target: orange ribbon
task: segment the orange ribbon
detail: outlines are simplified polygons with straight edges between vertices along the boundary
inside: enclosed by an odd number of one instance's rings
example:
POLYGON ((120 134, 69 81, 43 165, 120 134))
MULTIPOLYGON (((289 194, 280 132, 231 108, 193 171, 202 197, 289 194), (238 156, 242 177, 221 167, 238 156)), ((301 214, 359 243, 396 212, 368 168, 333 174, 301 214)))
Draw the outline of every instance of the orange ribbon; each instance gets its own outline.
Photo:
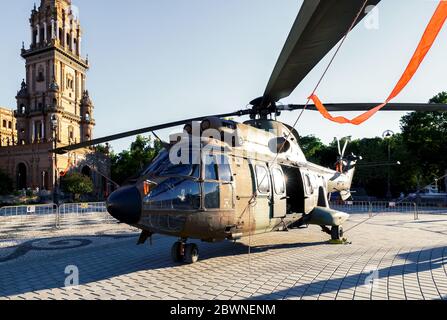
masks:
POLYGON ((64 171, 60 172, 60 177, 65 177, 70 169, 71 167, 71 159, 68 159, 68 161, 66 169, 64 171))
POLYGON ((405 88, 417 71, 432 46, 443 26, 447 18, 447 1, 440 1, 440 2, 424 33, 420 42, 410 62, 399 81, 385 102, 366 112, 350 120, 341 116, 335 117, 330 114, 320 100, 317 95, 314 94, 309 97, 314 103, 318 111, 328 120, 342 124, 348 124, 359 125, 366 121, 383 108, 405 88))

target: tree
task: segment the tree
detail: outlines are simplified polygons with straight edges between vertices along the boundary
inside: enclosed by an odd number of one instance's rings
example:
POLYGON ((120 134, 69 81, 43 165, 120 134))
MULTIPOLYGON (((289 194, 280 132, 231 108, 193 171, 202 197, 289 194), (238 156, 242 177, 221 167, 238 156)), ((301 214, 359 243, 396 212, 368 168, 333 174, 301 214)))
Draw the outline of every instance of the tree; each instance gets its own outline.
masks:
MULTIPOLYGON (((433 182, 435 178, 444 175, 447 168, 447 113, 443 112, 415 112, 402 117, 401 124, 403 142, 409 152, 409 159, 413 164, 411 174, 416 175, 416 179, 421 187, 425 185, 433 182)), ((430 103, 447 103, 447 92, 442 92, 430 99, 430 103)))
POLYGON ((431 99, 430 98, 429 103, 435 103, 446 104, 447 102, 447 92, 443 91, 435 96, 431 99))
POLYGON ((307 160, 312 162, 319 163, 320 157, 322 150, 326 147, 319 138, 318 138, 313 135, 308 135, 310 136, 306 136, 300 137, 299 144, 302 150, 305 155, 307 160))
POLYGON ((158 154, 163 147, 161 142, 157 140, 153 143, 151 137, 144 137, 139 135, 131 145, 129 150, 125 150, 118 154, 111 152, 111 162, 112 180, 120 184, 124 183, 125 181, 138 175, 158 154))
POLYGON ((0 170, 0 195, 10 194, 13 190, 13 186, 12 188, 13 183, 11 178, 7 174, 0 170))
POLYGON ((80 199, 80 195, 89 193, 93 192, 94 188, 93 182, 89 177, 77 172, 73 172, 68 174, 61 179, 61 186, 63 191, 74 195, 75 200, 77 201, 80 199))

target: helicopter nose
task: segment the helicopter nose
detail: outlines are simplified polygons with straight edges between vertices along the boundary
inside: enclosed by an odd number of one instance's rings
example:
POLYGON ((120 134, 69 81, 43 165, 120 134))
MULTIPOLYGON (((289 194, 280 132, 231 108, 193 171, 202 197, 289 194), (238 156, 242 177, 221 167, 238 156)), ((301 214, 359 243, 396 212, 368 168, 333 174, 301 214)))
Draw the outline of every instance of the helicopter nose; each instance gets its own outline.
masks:
POLYGON ((117 190, 111 194, 107 201, 107 210, 114 218, 123 223, 130 224, 137 224, 141 217, 141 211, 142 207, 141 200, 141 196, 138 190, 135 186, 127 186, 121 188, 117 190))

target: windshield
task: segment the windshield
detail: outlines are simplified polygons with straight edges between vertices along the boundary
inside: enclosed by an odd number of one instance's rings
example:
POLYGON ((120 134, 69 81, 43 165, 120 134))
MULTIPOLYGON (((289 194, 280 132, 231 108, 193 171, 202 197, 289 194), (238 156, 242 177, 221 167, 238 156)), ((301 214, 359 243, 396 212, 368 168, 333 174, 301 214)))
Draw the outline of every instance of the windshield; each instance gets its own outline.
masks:
POLYGON ((143 174, 151 176, 179 176, 199 178, 200 176, 200 169, 199 160, 192 161, 192 155, 183 163, 174 159, 178 163, 172 163, 168 151, 165 150, 160 153, 150 165, 146 169, 143 174))
POLYGON ((179 164, 175 165, 170 163, 168 159, 168 163, 160 173, 160 176, 183 176, 187 177, 189 176, 197 178, 201 177, 200 176, 200 172, 199 168, 200 168, 198 164, 194 165, 188 164, 179 164))
POLYGON ((157 174, 165 163, 165 160, 168 159, 168 152, 165 150, 164 150, 160 152, 155 158, 148 166, 143 172, 143 175, 146 175, 150 173, 152 175, 153 175, 157 174))

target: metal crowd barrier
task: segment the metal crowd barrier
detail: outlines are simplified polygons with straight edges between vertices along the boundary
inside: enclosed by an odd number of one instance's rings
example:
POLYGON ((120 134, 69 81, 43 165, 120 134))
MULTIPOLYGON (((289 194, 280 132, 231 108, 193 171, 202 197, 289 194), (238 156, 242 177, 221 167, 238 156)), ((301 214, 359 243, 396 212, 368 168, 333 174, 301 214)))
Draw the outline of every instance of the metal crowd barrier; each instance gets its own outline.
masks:
POLYGON ((105 202, 98 202, 96 203, 77 203, 63 204, 58 207, 56 204, 9 206, 0 208, 0 231, 7 233, 16 230, 35 229, 49 229, 82 226, 91 224, 106 223, 111 223, 117 221, 108 214, 105 202))
POLYGON ((0 232, 4 235, 19 231, 26 232, 31 229, 34 230, 43 230, 55 228, 58 214, 58 207, 53 204, 49 204, 45 205, 34 205, 22 206, 4 207, 0 208, 0 232))
POLYGON ((437 203, 427 203, 405 202, 369 201, 337 201, 330 204, 331 208, 341 211, 353 214, 360 213, 367 213, 371 216, 378 213, 413 213, 416 220, 418 219, 419 213, 434 214, 447 214, 447 207, 437 203))
POLYGON ((78 226, 82 226, 88 224, 106 223, 110 223, 116 221, 107 211, 105 202, 98 202, 94 203, 72 203, 62 204, 59 208, 57 226, 59 228, 68 226, 73 227, 78 226))

